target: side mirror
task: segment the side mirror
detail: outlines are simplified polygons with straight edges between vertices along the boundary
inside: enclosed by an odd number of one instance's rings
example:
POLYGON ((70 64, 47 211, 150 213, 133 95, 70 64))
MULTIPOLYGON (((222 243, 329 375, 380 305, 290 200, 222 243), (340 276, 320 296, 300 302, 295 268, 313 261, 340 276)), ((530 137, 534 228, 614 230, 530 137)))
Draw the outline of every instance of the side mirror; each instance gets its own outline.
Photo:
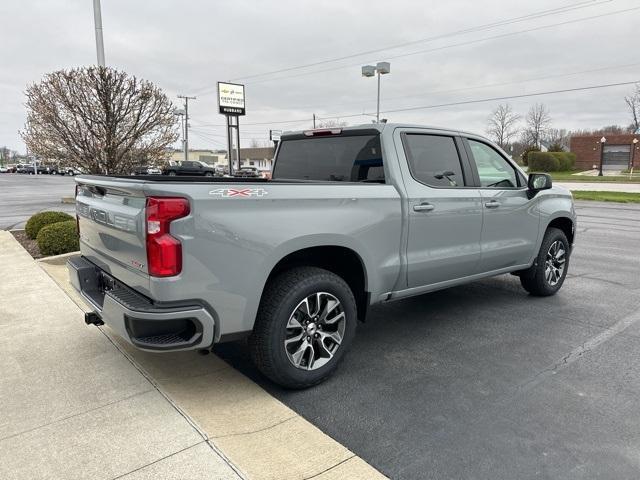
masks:
POLYGON ((528 188, 533 197, 539 191, 552 188, 552 179, 550 175, 546 173, 531 173, 528 177, 528 188))

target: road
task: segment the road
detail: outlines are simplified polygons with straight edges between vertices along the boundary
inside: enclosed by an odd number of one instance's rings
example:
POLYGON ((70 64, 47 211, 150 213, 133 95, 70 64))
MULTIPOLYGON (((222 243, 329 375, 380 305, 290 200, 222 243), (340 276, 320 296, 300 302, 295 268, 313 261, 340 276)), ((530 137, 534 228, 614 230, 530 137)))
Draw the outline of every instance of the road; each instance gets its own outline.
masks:
POLYGON ((56 210, 71 213, 75 212, 75 205, 61 204, 61 197, 66 196, 74 196, 75 184, 73 178, 68 176, 46 175, 0 174, 0 230, 6 230, 18 228, 22 228, 30 216, 40 211, 47 210, 56 210))
POLYGON ((518 278, 507 275, 374 308, 366 323, 359 326, 354 346, 335 376, 326 383, 305 391, 285 391, 264 380, 249 363, 246 348, 240 343, 217 346, 216 352, 271 393, 383 473, 393 479, 486 479, 583 478, 614 479, 640 477, 640 329, 640 206, 580 202, 578 206, 579 228, 568 279, 559 294, 550 298, 531 298, 520 288, 518 278))

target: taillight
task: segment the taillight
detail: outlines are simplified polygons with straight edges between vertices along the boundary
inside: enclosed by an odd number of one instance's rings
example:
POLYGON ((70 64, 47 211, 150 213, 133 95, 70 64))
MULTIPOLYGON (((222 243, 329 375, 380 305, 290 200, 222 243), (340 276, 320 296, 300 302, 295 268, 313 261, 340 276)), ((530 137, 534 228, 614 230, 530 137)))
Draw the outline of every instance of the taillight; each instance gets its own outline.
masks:
POLYGON ((303 132, 305 136, 319 136, 338 135, 342 133, 342 129, 340 128, 336 128, 332 129, 322 129, 308 130, 303 132))
POLYGON ((146 201, 146 243, 148 270, 150 275, 159 277, 176 276, 182 271, 182 247, 179 240, 170 235, 170 225, 172 221, 187 216, 191 210, 187 199, 176 197, 148 197, 146 201))

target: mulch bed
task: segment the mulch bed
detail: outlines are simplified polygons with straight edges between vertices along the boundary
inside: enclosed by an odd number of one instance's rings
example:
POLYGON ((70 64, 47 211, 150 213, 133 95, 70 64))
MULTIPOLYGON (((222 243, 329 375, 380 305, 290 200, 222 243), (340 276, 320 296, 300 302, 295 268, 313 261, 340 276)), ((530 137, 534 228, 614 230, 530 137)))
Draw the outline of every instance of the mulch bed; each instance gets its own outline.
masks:
POLYGON ((41 254, 36 241, 36 240, 29 239, 24 230, 15 230, 11 232, 16 239, 31 256, 36 259, 45 257, 41 254))

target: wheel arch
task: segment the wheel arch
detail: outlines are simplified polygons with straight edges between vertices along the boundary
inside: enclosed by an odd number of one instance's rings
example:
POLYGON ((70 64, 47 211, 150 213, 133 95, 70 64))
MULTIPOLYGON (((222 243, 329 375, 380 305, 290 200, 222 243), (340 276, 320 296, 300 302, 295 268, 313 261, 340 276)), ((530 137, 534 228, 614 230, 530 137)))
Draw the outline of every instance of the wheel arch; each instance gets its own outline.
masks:
POLYGON ((551 220, 547 225, 545 231, 552 227, 557 228, 564 232, 568 240, 570 245, 572 246, 574 242, 575 234, 574 221, 570 217, 564 216, 560 216, 551 220))
POLYGON ((260 301, 267 285, 275 276, 289 269, 300 266, 313 266, 330 271, 341 277, 350 287, 355 297, 358 310, 358 318, 364 321, 370 300, 369 283, 365 261, 354 249, 343 245, 335 244, 324 244, 300 248, 289 252, 278 260, 271 269, 264 283, 260 296, 260 301))

